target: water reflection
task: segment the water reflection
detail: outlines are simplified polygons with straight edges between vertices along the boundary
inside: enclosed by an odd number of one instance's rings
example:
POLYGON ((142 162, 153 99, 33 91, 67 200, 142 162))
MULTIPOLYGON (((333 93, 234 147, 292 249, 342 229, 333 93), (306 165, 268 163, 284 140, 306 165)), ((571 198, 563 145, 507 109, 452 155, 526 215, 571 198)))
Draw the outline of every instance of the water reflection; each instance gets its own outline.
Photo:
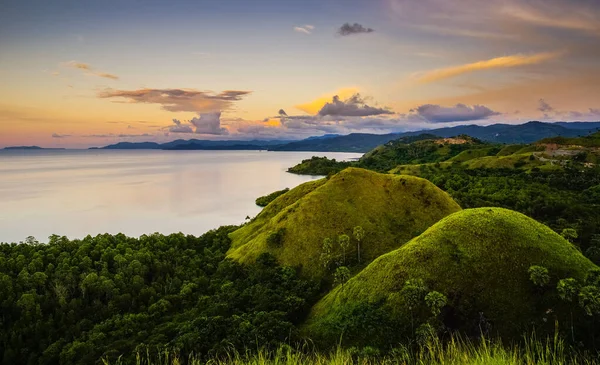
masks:
POLYGON ((179 232, 199 234, 221 225, 243 223, 245 216, 255 216, 260 210, 254 203, 256 197, 287 187, 291 188, 314 178, 286 173, 286 169, 303 159, 316 155, 344 159, 357 158, 358 154, 336 153, 233 151, 4 151, 0 152, 0 242, 17 242, 32 234, 42 242, 51 234, 67 235, 72 238, 80 238, 88 234, 121 232, 134 236, 154 232, 168 233, 179 232))

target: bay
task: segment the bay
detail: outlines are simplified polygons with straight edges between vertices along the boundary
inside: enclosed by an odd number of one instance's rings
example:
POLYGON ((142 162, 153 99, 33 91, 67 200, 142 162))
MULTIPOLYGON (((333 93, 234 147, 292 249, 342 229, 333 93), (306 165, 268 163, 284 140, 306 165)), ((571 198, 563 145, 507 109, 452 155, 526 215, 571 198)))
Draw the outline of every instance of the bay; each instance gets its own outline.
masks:
POLYGON ((286 172, 287 168, 313 156, 325 156, 342 160, 358 158, 361 154, 343 153, 241 151, 207 151, 49 150, 36 151, 0 151, 0 242, 19 242, 32 235, 43 243, 51 233, 76 238, 105 233, 122 233, 134 237, 155 232, 166 234, 177 232, 198 235, 219 226, 241 224, 247 216, 253 217, 262 209, 253 203, 257 197, 285 188, 290 188, 319 177, 294 175, 286 172))

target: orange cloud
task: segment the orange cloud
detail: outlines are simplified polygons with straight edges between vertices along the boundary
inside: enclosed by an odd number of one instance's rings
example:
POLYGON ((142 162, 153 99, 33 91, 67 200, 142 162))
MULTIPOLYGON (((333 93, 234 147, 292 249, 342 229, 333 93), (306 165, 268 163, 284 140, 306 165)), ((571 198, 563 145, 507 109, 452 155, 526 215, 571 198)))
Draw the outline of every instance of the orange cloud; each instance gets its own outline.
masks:
POLYGON ((65 64, 68 68, 69 67, 82 70, 87 74, 93 75, 114 80, 118 80, 119 78, 118 76, 113 74, 102 72, 94 71, 92 67, 88 64, 74 61, 70 61, 65 64))
POLYGON ((462 65, 454 66, 428 71, 417 76, 417 80, 422 83, 428 83, 458 76, 467 73, 491 69, 506 68, 537 64, 559 57, 562 54, 558 52, 549 53, 541 53, 530 55, 522 55, 520 54, 495 58, 462 65))
POLYGON ((340 89, 334 93, 324 95, 310 102, 303 104, 297 105, 294 107, 311 115, 317 114, 323 107, 327 103, 331 102, 332 98, 337 95, 340 99, 344 100, 350 97, 359 92, 359 89, 355 87, 349 87, 340 89))

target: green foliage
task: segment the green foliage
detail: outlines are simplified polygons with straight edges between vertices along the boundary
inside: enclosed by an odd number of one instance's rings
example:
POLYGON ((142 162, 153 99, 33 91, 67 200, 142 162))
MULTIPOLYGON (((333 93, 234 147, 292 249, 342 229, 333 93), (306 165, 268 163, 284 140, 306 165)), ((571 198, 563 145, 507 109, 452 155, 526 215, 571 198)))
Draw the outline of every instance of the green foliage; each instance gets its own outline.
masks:
POLYGON ((343 266, 337 268, 334 275, 336 285, 337 284, 341 284, 343 286, 349 280, 350 276, 350 271, 347 267, 343 266))
POLYGON ((459 143, 453 143, 446 139, 429 135, 423 135, 424 138, 419 138, 416 140, 411 140, 401 139, 389 142, 365 154, 359 161, 357 166, 377 171, 388 171, 399 165, 410 164, 437 163, 436 162, 450 161, 453 157, 463 159, 458 157, 462 152, 467 150, 474 151, 480 148, 485 149, 481 155, 487 155, 490 151, 490 145, 467 136, 460 136, 453 138, 459 143))
POLYGON ((533 265, 535 266, 531 266, 528 270, 529 276, 530 281, 535 285, 539 287, 543 287, 548 285, 550 281, 550 277, 548 269, 542 266, 533 265))
POLYGON ((268 234, 266 242, 269 247, 273 248, 277 248, 282 246, 284 241, 285 232, 285 228, 278 228, 277 230, 273 231, 272 231, 268 234))
POLYGON ((414 279, 412 280, 407 280, 402 288, 401 293, 402 296, 409 309, 411 311, 419 306, 423 301, 427 292, 427 289, 423 281, 419 279, 414 279))
POLYGON ((578 238, 578 234, 576 230, 572 228, 566 228, 562 230, 561 235, 562 236, 567 240, 572 243, 574 242, 574 240, 578 238))
POLYGON ((336 161, 335 159, 331 159, 331 160, 326 157, 320 157, 314 156, 310 159, 303 160, 300 164, 295 166, 288 169, 288 172, 303 175, 323 175, 327 176, 333 173, 336 173, 348 167, 352 166, 352 162, 348 162, 336 161))
MULTIPOLYGON (((232 244, 227 256, 245 263, 253 262, 262 252, 269 252, 276 256, 280 264, 303 268, 301 274, 317 279, 328 277, 330 272, 321 259, 324 237, 335 239, 339 236, 351 234, 355 226, 361 226, 369 235, 369 244, 361 246, 361 265, 367 264, 379 256, 400 246, 448 214, 458 211, 460 207, 442 191, 429 182, 419 178, 376 173, 362 169, 350 168, 337 174, 328 180, 324 179, 303 184, 274 200, 252 221, 231 234, 232 244), (280 248, 270 247, 266 242, 268 234, 285 227, 285 244, 280 248)), ((349 245, 339 256, 349 268, 357 267, 357 245, 349 245)))
POLYGON ((2 326, 0 333, 0 363, 8 364, 94 364, 102 357, 112 362, 123 355, 122 360, 130 363, 135 360, 135 351, 143 348, 156 349, 165 347, 176 349, 184 357, 192 353, 201 356, 232 348, 243 351, 248 344, 270 347, 299 338, 296 328, 315 297, 319 287, 299 278, 295 269, 279 266, 274 258, 267 254, 259 256, 254 264, 243 266, 224 258, 231 241, 227 235, 237 227, 223 227, 198 237, 180 234, 166 236, 158 234, 144 235, 137 239, 121 235, 100 235, 79 240, 69 240, 64 237, 52 236, 48 244, 29 243, 0 245, 0 319, 2 326))
POLYGON ((441 309, 447 304, 447 300, 446 296, 436 291, 433 291, 428 293, 425 297, 425 302, 431 311, 434 317, 436 317, 441 313, 441 309))
POLYGON ((600 168, 583 168, 567 167, 563 170, 545 171, 540 170, 527 172, 513 169, 466 169, 462 167, 442 168, 437 169, 415 170, 405 170, 404 173, 414 173, 431 181, 448 193, 464 208, 499 207, 510 209, 523 213, 549 226, 559 233, 566 228, 573 228, 580 234, 576 241, 584 253, 589 247, 594 246, 591 239, 600 232, 600 190, 597 198, 589 192, 600 184, 600 168))
POLYGON ((568 302, 572 302, 578 296, 580 285, 576 279, 570 278, 562 279, 558 282, 557 286, 557 290, 560 298, 568 302))
POLYGON ((596 147, 600 147, 600 132, 597 132, 588 136, 571 138, 565 137, 555 137, 543 139, 538 142, 538 144, 555 144, 560 145, 571 146, 596 147))
POLYGON ((579 304, 585 311, 588 316, 592 316, 600 314, 600 289, 596 286, 589 285, 583 287, 580 291, 578 296, 579 300, 579 304))
POLYGON ((360 226, 356 226, 353 230, 353 236, 357 242, 357 259, 359 266, 361 263, 361 243, 365 235, 365 233, 364 229, 360 226))
MULTIPOLYGON (((385 346, 390 341, 399 341, 406 336, 411 336, 413 313, 416 326, 429 320, 430 312, 421 311, 418 304, 423 289, 414 288, 417 279, 427 283, 428 290, 452 294, 447 297, 448 314, 439 318, 444 326, 473 335, 481 334, 481 316, 485 315, 485 322, 493 324, 493 332, 507 338, 518 338, 534 324, 538 333, 554 333, 553 321, 544 321, 548 307, 553 309, 552 315, 560 322, 570 322, 569 307, 554 290, 532 291, 528 268, 541 262, 556 279, 572 278, 583 282, 589 270, 597 268, 574 247, 551 229, 519 213, 497 208, 467 209, 446 217, 422 234, 396 250, 381 256, 347 282, 343 291, 335 288, 313 307, 304 331, 316 341, 331 343, 339 340, 342 319, 348 315, 348 303, 384 303, 375 309, 392 324, 393 331, 386 333, 382 326, 378 339, 384 337, 383 343, 367 342, 363 344, 385 346)), ((575 327, 587 326, 582 314, 574 313, 575 327)), ((546 270, 538 270, 543 272, 541 283, 549 283, 546 270)), ((344 343, 358 345, 362 343, 350 343, 351 339, 343 339, 344 343)))
POLYGON ((277 191, 276 191, 265 196, 262 196, 256 199, 255 204, 261 207, 264 207, 271 203, 274 200, 280 196, 286 193, 290 190, 289 188, 285 188, 285 189, 277 191))
POLYGON ((346 260, 346 251, 350 245, 350 238, 348 235, 344 234, 338 236, 338 243, 342 250, 343 254, 343 262, 345 266, 346 260))

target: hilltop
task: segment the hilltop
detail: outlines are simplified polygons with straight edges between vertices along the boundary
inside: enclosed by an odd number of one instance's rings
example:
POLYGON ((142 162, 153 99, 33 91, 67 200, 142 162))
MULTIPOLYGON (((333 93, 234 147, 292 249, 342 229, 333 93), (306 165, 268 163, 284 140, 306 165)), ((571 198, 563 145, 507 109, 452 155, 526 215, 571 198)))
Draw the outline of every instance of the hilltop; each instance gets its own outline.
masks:
POLYGON ((396 248, 422 232, 440 219, 461 209, 445 192, 426 180, 416 177, 381 174, 357 168, 348 168, 328 179, 323 179, 303 184, 276 198, 251 222, 231 234, 232 246, 227 255, 242 262, 252 262, 263 252, 271 252, 282 265, 301 267, 303 275, 314 278, 324 278, 329 274, 320 261, 324 238, 330 238, 336 246, 338 236, 344 234, 352 236, 354 226, 361 226, 366 233, 361 245, 361 265, 357 263, 358 255, 356 241, 352 241, 345 254, 346 266, 359 267, 396 248))
MULTIPOLYGON (((582 255, 573 245, 544 225, 517 212, 498 208, 480 208, 460 211, 441 220, 422 234, 396 250, 378 258, 343 286, 338 286, 315 305, 308 321, 307 330, 314 340, 330 343, 339 340, 343 328, 345 343, 375 345, 409 336, 419 324, 433 321, 450 329, 478 335, 482 330, 505 337, 517 338, 535 326, 538 334, 552 333, 555 319, 567 324, 570 304, 559 301, 555 288, 560 279, 573 278, 582 283, 589 271, 598 268, 582 255), (447 300, 439 315, 432 319, 430 311, 422 300, 425 294, 433 291, 442 294, 447 300), (530 266, 540 265, 548 270, 547 281, 537 287, 530 279, 530 266), (376 319, 388 326, 363 323, 376 319), (418 298, 411 299, 410 292, 418 298)), ((575 322, 583 320, 580 311, 574 314, 575 322)))

